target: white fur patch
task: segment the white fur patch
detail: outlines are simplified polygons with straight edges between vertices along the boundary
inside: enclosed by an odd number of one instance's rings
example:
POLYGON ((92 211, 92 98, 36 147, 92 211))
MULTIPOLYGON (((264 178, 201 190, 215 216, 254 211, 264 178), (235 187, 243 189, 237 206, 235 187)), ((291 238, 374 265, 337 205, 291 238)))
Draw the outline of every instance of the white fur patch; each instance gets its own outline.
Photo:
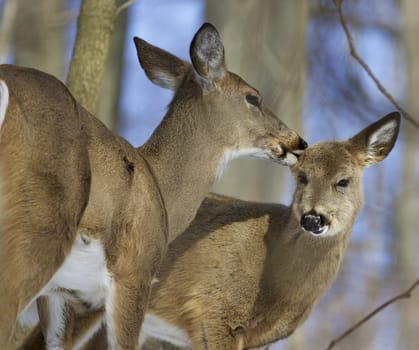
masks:
POLYGON ((291 166, 294 165, 298 160, 298 159, 296 155, 290 152, 287 152, 285 155, 285 157, 278 161, 283 165, 291 166))
POLYGON ((7 109, 9 102, 9 91, 5 81, 1 80, 0 81, 0 130, 2 126, 5 119, 7 109))
MULTIPOLYGON (((112 277, 107 270, 104 250, 101 241, 92 239, 79 232, 69 254, 62 265, 47 284, 24 310, 19 317, 19 322, 31 322, 38 320, 38 314, 36 306, 36 298, 43 295, 49 297, 50 309, 50 316, 51 324, 55 324, 58 328, 61 327, 62 318, 59 315, 64 311, 59 307, 69 298, 71 302, 75 296, 61 292, 61 288, 75 293, 77 299, 89 304, 93 309, 97 308, 108 307, 112 310, 112 304, 108 301, 112 299, 112 277)), ((99 328, 100 322, 94 326, 99 328)), ((57 333, 53 329, 51 333, 57 333)))
POLYGON ((111 281, 111 277, 107 269, 104 251, 102 244, 99 240, 94 240, 86 239, 83 235, 79 233, 67 258, 48 284, 51 289, 61 288, 77 292, 78 297, 85 302, 90 304, 92 308, 101 308, 105 303, 106 297, 110 290, 111 281))
POLYGON ((140 339, 139 337, 140 346, 144 344, 148 337, 159 339, 172 344, 178 347, 183 348, 191 348, 191 342, 186 332, 158 317, 152 314, 146 314, 141 330, 140 339))
POLYGON ((254 147, 247 148, 236 150, 229 150, 225 151, 220 160, 216 172, 216 178, 219 179, 223 173, 227 165, 231 160, 244 157, 248 157, 248 156, 265 159, 272 159, 271 153, 267 150, 254 147))
POLYGON ((114 298, 114 290, 115 286, 111 284, 111 289, 109 294, 106 300, 106 324, 107 332, 108 348, 111 349, 117 349, 116 337, 115 332, 115 325, 113 321, 114 298))
POLYGON ((62 349, 64 342, 64 337, 66 324, 65 315, 65 306, 66 302, 64 297, 57 294, 48 296, 49 317, 49 321, 48 328, 45 340, 47 349, 62 349))
POLYGON ((152 79, 153 83, 163 88, 170 89, 168 90, 174 91, 176 87, 176 81, 174 77, 167 73, 163 72, 153 72, 152 79))
POLYGON ((368 152, 367 157, 374 157, 376 151, 380 149, 384 145, 389 144, 394 137, 394 134, 397 129, 398 124, 395 120, 391 120, 385 124, 378 129, 370 135, 368 146, 368 152))

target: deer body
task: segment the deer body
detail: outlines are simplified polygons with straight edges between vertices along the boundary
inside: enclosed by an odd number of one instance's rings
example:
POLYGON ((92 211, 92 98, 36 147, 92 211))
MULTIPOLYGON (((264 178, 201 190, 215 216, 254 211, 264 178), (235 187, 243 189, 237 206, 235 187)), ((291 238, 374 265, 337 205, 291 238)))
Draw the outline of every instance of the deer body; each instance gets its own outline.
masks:
POLYGON ((205 349, 203 330, 210 349, 235 349, 242 340, 244 348, 255 348, 289 336, 297 326, 306 319, 315 303, 335 279, 351 229, 338 236, 323 240, 302 233, 298 220, 290 220, 291 209, 280 205, 245 202, 213 196, 205 200, 195 220, 189 229, 187 237, 183 235, 172 243, 152 294, 151 300, 143 329, 143 337, 149 336, 167 341, 176 345, 182 345, 175 339, 160 336, 160 324, 152 321, 154 317, 185 331, 188 336, 184 342, 194 349, 205 349), (210 233, 201 226, 204 220, 209 226, 210 233), (199 221, 199 229, 195 225, 199 221), (205 213, 204 219, 200 213, 205 213))
POLYGON ((1 86, 7 88, 8 95, 1 93, 0 110, 7 111, 0 127, 0 161, 4 169, 4 228, 0 240, 0 347, 8 350, 17 315, 24 317, 27 310, 33 310, 36 302, 48 350, 69 348, 75 315, 86 312, 93 314, 105 310, 109 347, 123 349, 136 349, 152 280, 166 251, 167 244, 186 228, 215 178, 219 164, 229 153, 260 156, 285 163, 295 161, 292 151, 302 149, 307 145, 298 135, 283 124, 261 103, 257 91, 225 68, 223 47, 216 29, 207 23, 197 33, 191 45, 192 65, 139 39, 135 39, 140 62, 152 82, 175 91, 175 96, 164 119, 147 143, 138 150, 114 134, 76 102, 67 89, 56 79, 39 71, 4 65, 0 67, 1 86))
MULTIPOLYGON (((291 168, 297 184, 291 206, 253 203, 216 195, 209 196, 201 206, 196 217, 187 230, 171 243, 154 285, 141 336, 142 343, 148 338, 157 338, 181 347, 196 349, 242 349, 255 348, 289 336, 308 316, 317 301, 329 287, 335 278, 346 249, 354 223, 363 203, 362 186, 362 171, 365 166, 383 160, 392 148, 397 137, 400 119, 399 113, 392 113, 345 141, 324 142, 308 147, 291 168)), ((86 349, 105 349, 103 329, 86 349)), ((72 335, 77 338, 90 327, 80 324, 79 331, 72 335)), ((40 339, 35 332, 26 344, 36 344, 40 339)))
MULTIPOLYGON (((317 301, 329 287, 335 278, 344 254, 356 218, 362 206, 363 200, 361 181, 364 166, 380 161, 390 152, 397 137, 400 117, 397 113, 393 113, 368 127, 347 141, 324 142, 311 146, 304 151, 296 164, 291 167, 297 186, 290 206, 246 202, 218 196, 213 196, 205 200, 190 227, 171 244, 166 258, 158 275, 158 282, 154 284, 148 314, 187 332, 192 349, 240 349, 255 348, 289 336, 307 317, 317 301)), ((159 332, 144 325, 143 338, 146 332, 155 337, 159 332)))

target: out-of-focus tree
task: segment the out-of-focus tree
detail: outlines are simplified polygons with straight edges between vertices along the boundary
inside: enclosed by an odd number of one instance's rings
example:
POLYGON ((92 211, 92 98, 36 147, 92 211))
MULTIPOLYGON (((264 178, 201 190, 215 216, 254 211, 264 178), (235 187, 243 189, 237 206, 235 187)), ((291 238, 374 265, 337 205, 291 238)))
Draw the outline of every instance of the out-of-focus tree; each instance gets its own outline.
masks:
POLYGON ((77 22, 77 35, 68 77, 67 84, 70 90, 79 102, 91 113, 95 114, 97 105, 110 43, 110 39, 114 28, 114 22, 117 11, 115 0, 83 0, 77 22))
MULTIPOLYGON (((396 204, 396 228, 397 238, 395 238, 398 254, 397 259, 398 271, 402 281, 405 281, 406 285, 418 275, 418 258, 419 196, 419 183, 417 174, 419 149, 419 130, 406 121, 402 130, 405 142, 403 156, 403 174, 400 180, 401 192, 396 204)), ((419 46, 417 40, 417 34, 419 30, 419 19, 417 15, 419 10, 419 2, 412 0, 401 0, 401 7, 404 20, 402 28, 407 66, 407 108, 415 117, 419 116, 419 101, 417 97, 417 91, 419 91, 419 46)), ((401 310, 399 344, 399 349, 419 349, 419 337, 412 337, 419 328, 419 313, 417 307, 404 303, 400 305, 401 310)))
POLYGON ((96 116, 108 127, 113 130, 117 128, 119 109, 120 94, 122 82, 122 75, 126 29, 127 23, 127 12, 123 10, 117 17, 115 21, 114 31, 111 39, 109 51, 105 67, 105 72, 99 96, 99 102, 97 106, 97 111, 96 116))
MULTIPOLYGON (((305 84, 306 52, 306 38, 309 10, 308 0, 288 1, 267 0, 262 2, 250 0, 234 0, 226 2, 220 1, 207 1, 207 19, 217 27, 227 48, 226 53, 227 66, 234 72, 238 73, 259 90, 266 103, 286 124, 302 133, 302 123, 301 119, 305 84)), ((221 180, 213 189, 218 192, 252 200, 276 202, 280 200, 282 189, 281 185, 285 175, 284 169, 274 164, 256 160, 243 159, 235 161, 230 164, 221 180)))
POLYGON ((4 62, 7 55, 11 49, 11 44, 15 19, 17 11, 17 0, 10 0, 8 1, 3 1, 3 5, 2 12, 0 20, 0 62, 4 62))
POLYGON ((65 51, 65 40, 66 14, 63 1, 59 0, 45 0, 37 2, 36 6, 32 0, 16 0, 16 11, 14 21, 12 40, 13 44, 14 64, 36 68, 49 73, 57 77, 62 80, 64 76, 64 71, 65 63, 64 59, 65 51))

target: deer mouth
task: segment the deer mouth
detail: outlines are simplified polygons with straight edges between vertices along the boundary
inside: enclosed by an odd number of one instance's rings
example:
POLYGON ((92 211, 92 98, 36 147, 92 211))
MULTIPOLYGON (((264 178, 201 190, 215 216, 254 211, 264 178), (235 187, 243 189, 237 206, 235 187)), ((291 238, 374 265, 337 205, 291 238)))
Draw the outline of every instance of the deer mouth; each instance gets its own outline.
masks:
POLYGON ((323 226, 322 228, 318 229, 311 230, 307 230, 303 227, 302 227, 304 231, 311 233, 312 235, 319 236, 326 234, 329 228, 328 226, 323 226))
POLYGON ((323 215, 315 213, 314 211, 311 211, 307 213, 302 215, 300 223, 301 226, 304 231, 309 232, 314 235, 317 236, 323 235, 328 231, 329 227, 329 223, 327 219, 323 215))
POLYGON ((305 140, 299 137, 293 143, 285 142, 283 138, 278 137, 270 134, 268 138, 262 138, 257 141, 256 147, 263 149, 267 158, 273 161, 287 166, 291 166, 295 164, 300 156, 308 145, 305 140))
POLYGON ((285 165, 290 166, 295 164, 298 160, 299 155, 300 155, 299 151, 292 151, 288 150, 285 146, 279 145, 277 145, 271 148, 272 158, 274 160, 283 165, 285 165))

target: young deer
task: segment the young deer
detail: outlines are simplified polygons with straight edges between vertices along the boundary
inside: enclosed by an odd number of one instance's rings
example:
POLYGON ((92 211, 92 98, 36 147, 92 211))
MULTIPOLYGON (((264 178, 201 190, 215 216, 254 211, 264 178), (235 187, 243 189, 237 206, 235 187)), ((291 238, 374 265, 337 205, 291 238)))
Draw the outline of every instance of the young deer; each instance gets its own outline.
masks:
POLYGON ((153 287, 152 295, 142 331, 142 337, 156 337, 180 346, 196 349, 242 349, 255 348, 289 336, 308 316, 315 304, 334 281, 345 251, 354 223, 363 203, 362 184, 362 171, 365 166, 383 160, 392 149, 398 134, 400 119, 399 113, 392 113, 374 123, 346 141, 323 142, 308 147, 291 168, 296 185, 292 203, 289 207, 281 205, 251 203, 217 196, 213 196, 205 200, 190 227, 171 244, 166 258, 157 277, 158 281, 153 287))
MULTIPOLYGON (((400 119, 399 113, 392 113, 369 126, 348 140, 318 143, 307 148, 291 169, 297 184, 291 205, 253 203, 215 195, 208 197, 201 206, 196 217, 187 230, 171 243, 165 260, 158 274, 158 281, 153 285, 151 298, 141 333, 141 343, 149 337, 161 339, 180 347, 199 349, 245 349, 258 347, 289 336, 308 316, 314 305, 329 287, 335 278, 341 262, 356 218, 362 206, 363 198, 361 183, 363 167, 384 159, 391 150, 398 135, 400 119)), ((89 345, 88 350, 107 349, 103 329, 89 345)), ((27 340, 25 349, 37 349, 36 344, 43 343, 38 329, 27 340)), ((89 322, 84 319, 78 323, 78 331, 72 336, 79 337, 86 331, 89 322)))
POLYGON ((3 168, 4 223, 0 241, 0 350, 9 349, 16 319, 32 310, 37 299, 48 349, 65 349, 74 314, 105 310, 109 347, 121 349, 137 349, 138 337, 149 295, 151 281, 166 251, 167 244, 183 231, 192 219, 214 180, 228 159, 246 155, 287 163, 296 160, 292 152, 306 148, 306 143, 296 133, 288 128, 263 104, 258 92, 239 77, 227 70, 224 60, 224 49, 218 33, 212 25, 204 24, 196 34, 190 46, 192 65, 138 38, 134 39, 141 65, 150 79, 158 85, 174 90, 175 94, 164 119, 146 144, 138 150, 113 133, 78 104, 65 86, 56 79, 39 71, 7 65, 0 66, 2 93, 0 99, 0 163, 3 168))

